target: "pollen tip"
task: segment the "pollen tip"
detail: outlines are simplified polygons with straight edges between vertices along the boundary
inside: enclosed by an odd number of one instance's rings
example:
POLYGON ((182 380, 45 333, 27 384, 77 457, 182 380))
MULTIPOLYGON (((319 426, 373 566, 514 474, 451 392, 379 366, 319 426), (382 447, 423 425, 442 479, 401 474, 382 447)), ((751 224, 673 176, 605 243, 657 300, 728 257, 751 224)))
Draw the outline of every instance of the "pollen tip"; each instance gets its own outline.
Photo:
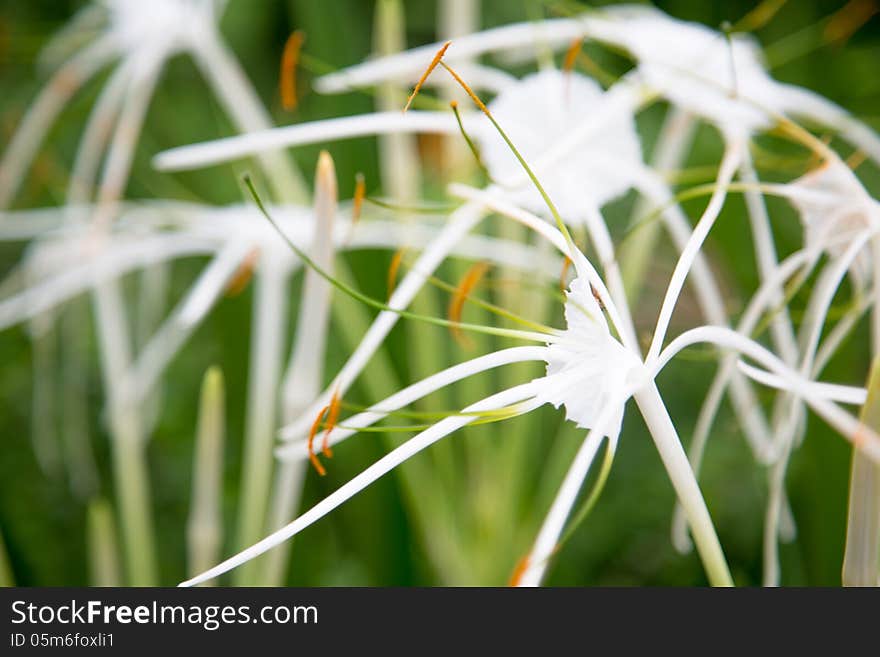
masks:
POLYGON ((314 440, 321 423, 321 422, 330 409, 330 405, 325 405, 319 412, 310 429, 307 445, 309 460, 319 475, 324 476, 326 471, 314 451, 314 440))
POLYGON ((333 453, 329 445, 329 437, 336 425, 338 418, 341 404, 341 400, 338 387, 334 392, 330 402, 327 408, 327 413, 321 451, 327 458, 332 458, 333 453))
POLYGON ((446 51, 453 41, 450 40, 445 42, 437 52, 427 68, 417 82, 407 100, 403 110, 404 114, 408 110, 424 83, 436 67, 441 61, 446 51))
POLYGON ((240 294, 248 285, 253 276, 254 270, 259 259, 260 251, 258 247, 254 247, 245 257, 239 266, 230 278, 226 285, 224 293, 226 297, 234 297, 240 294))
POLYGON ((522 578, 529 566, 530 559, 530 555, 528 554, 518 560, 508 582, 508 587, 518 587, 522 579, 522 578))
POLYGON ((282 55, 280 77, 280 95, 283 109, 290 111, 296 109, 298 102, 296 89, 297 81, 296 72, 300 57, 300 51, 306 35, 300 30, 294 30, 285 43, 282 55))
POLYGON ((455 290, 448 306, 448 320, 453 323, 450 327, 450 331, 453 337, 464 346, 470 346, 464 339, 459 326, 461 319, 464 304, 470 293, 485 275, 488 271, 490 266, 485 262, 478 262, 470 267, 460 280, 458 285, 455 290))
POLYGON ((405 248, 401 248, 396 251, 392 257, 387 274, 386 284, 387 292, 387 298, 390 299, 396 286, 397 275, 401 265, 403 256, 406 250, 405 248))
POLYGON ((578 54, 583 44, 584 36, 573 38, 565 54, 563 62, 563 73, 570 73, 574 66, 578 54))
POLYGON ((363 173, 359 172, 355 176, 355 186, 352 204, 352 225, 356 224, 359 220, 361 215, 364 200, 366 192, 365 179, 363 173))

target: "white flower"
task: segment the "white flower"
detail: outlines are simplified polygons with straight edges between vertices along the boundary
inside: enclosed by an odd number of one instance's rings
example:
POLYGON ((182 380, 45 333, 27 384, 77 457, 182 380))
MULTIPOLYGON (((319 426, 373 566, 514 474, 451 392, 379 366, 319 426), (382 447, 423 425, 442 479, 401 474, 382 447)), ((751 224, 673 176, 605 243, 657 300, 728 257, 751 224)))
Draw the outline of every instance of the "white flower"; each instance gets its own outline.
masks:
POLYGON ((170 54, 191 48, 195 40, 201 37, 203 26, 216 24, 226 0, 152 0, 148 3, 137 0, 102 0, 107 9, 111 35, 121 52, 151 48, 163 48, 170 54))
POLYGON ((767 112, 784 114, 785 101, 777 86, 761 64, 759 46, 751 37, 741 34, 727 36, 698 23, 677 20, 652 7, 634 6, 611 7, 594 17, 585 18, 586 32, 596 38, 626 49, 638 62, 638 71, 648 86, 680 107, 711 122, 724 132, 737 135, 753 133, 771 126, 774 119, 767 112))
MULTIPOLYGON (((531 411, 546 403, 564 407, 569 420, 591 429, 569 472, 530 555, 523 583, 538 584, 603 436, 608 436, 612 453, 619 431, 621 409, 631 395, 636 399, 691 524, 697 546, 713 584, 729 584, 731 579, 708 513, 686 457, 653 380, 670 358, 689 345, 705 342, 744 352, 785 382, 853 441, 858 432, 858 423, 821 394, 825 389, 806 383, 763 347, 732 330, 715 327, 696 328, 676 338, 646 369, 634 352, 611 337, 592 287, 604 302, 608 291, 584 256, 564 240, 562 234, 543 220, 484 194, 485 202, 496 211, 524 223, 572 260, 578 273, 566 301, 566 328, 561 331, 495 331, 525 340, 544 342, 547 346, 517 347, 497 351, 450 368, 405 388, 363 412, 344 420, 344 428, 332 427, 326 438, 332 446, 393 412, 442 387, 478 373, 515 362, 542 360, 547 364, 547 375, 491 395, 432 425, 391 452, 283 528, 183 585, 194 585, 241 565, 297 534, 415 454, 481 417, 507 417, 531 411)), ((282 458, 303 460, 310 452, 310 441, 302 440, 289 443, 278 451, 282 458)), ((880 439, 872 431, 865 439, 872 459, 880 459, 880 439)), ((620 317, 609 300, 608 313, 620 317)))
MULTIPOLYGON (((833 257, 840 257, 857 238, 880 224, 880 204, 870 197, 859 180, 845 163, 835 158, 789 184, 792 194, 789 200, 798 212, 804 228, 804 243, 807 248, 824 251, 833 257)), ((872 265, 870 255, 865 250, 857 256, 852 271, 861 287, 865 286, 872 265)))
MULTIPOLYGON (((593 294, 588 281, 579 277, 572 280, 565 305, 566 328, 557 339, 548 344, 546 376, 535 381, 538 399, 557 408, 564 406, 566 419, 585 429, 594 428, 601 411, 613 404, 619 404, 620 395, 641 369, 641 360, 610 335, 602 309, 593 294)), ((624 410, 622 404, 604 429, 608 435, 618 435, 624 410)))
MULTIPOLYGON (((596 82, 576 72, 563 73, 555 69, 548 69, 525 77, 502 91, 488 106, 527 161, 536 162, 548 148, 565 140, 568 134, 583 124, 603 101, 603 92, 596 82)), ((541 172, 546 190, 567 222, 574 224, 585 224, 587 208, 600 207, 624 194, 632 185, 642 165, 641 147, 632 115, 622 111, 568 158, 541 172)), ((521 178, 520 165, 506 144, 496 132, 483 129, 478 134, 482 148, 481 155, 492 177, 500 181, 521 178)), ((508 197, 533 212, 548 215, 546 205, 531 181, 526 181, 508 197)))

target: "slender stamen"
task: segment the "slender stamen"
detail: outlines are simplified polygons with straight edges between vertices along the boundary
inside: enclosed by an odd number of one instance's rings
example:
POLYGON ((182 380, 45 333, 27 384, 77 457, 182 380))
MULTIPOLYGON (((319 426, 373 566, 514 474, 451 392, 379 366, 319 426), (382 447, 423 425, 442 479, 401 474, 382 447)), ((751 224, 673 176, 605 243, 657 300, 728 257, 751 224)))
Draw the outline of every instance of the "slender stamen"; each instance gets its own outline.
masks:
POLYGON ((461 117, 458 107, 458 102, 452 99, 450 106, 453 112, 460 130, 461 134, 481 171, 485 174, 487 178, 491 178, 487 168, 482 160, 481 156, 477 147, 465 129, 461 117))
POLYGON ((786 4, 787 0, 764 0, 760 4, 750 11, 733 26, 731 30, 737 32, 750 32, 761 28, 768 24, 775 16, 782 7, 786 4))

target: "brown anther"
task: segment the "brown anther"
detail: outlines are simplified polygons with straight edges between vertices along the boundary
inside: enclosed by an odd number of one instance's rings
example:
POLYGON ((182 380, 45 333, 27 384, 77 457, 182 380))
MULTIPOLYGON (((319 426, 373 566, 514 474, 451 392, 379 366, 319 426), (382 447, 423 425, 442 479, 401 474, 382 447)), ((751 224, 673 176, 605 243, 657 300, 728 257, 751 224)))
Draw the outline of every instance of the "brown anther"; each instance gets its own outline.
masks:
POLYGON ((435 55, 430 64, 423 74, 417 82, 406 102, 406 104, 403 110, 405 113, 408 110, 415 97, 419 92, 424 83, 436 67, 441 61, 446 51, 451 44, 451 41, 447 41, 438 51, 435 55))
POLYGON ((872 17, 880 11, 880 4, 875 0, 852 0, 834 14, 828 22, 823 32, 823 37, 826 43, 833 43, 840 47, 844 44, 872 17))
POLYGON ((444 61, 439 61, 439 64, 450 73, 457 83, 461 86, 471 99, 484 114, 491 117, 490 113, 486 106, 483 102, 459 75, 449 66, 444 61))
POLYGON ((329 405, 322 408, 312 425, 310 429, 307 445, 309 459, 311 463, 320 476, 326 475, 326 471, 314 451, 314 439, 325 415, 329 410, 329 405))
POLYGON ((353 199, 352 216, 352 227, 359 221, 361 214, 366 191, 365 180, 363 173, 356 173, 356 179, 353 199))
POLYGON ((582 36, 573 39, 565 53, 562 69, 564 73, 569 73, 572 71, 583 43, 584 38, 582 36))
POLYGON ((298 104, 297 89, 297 69, 301 50, 305 37, 304 33, 300 30, 295 30, 288 38, 285 44, 281 60, 280 81, 280 92, 282 107, 288 111, 294 110, 298 104))
POLYGON ((390 299, 396 286, 397 275, 401 265, 403 256, 406 250, 405 248, 401 248, 393 254, 388 270, 386 283, 387 289, 387 298, 390 299))
POLYGON ((341 404, 341 400, 338 389, 335 390, 328 406, 321 452, 328 458, 332 458, 333 454, 329 444, 329 438, 331 433, 335 427, 338 419, 341 404))
POLYGON ((606 311, 605 305, 599 293, 590 281, 590 288, 592 295, 597 302, 602 312, 606 311))
POLYGON ((460 323, 464 303, 468 297, 469 294, 489 270, 489 264, 484 262, 479 262, 470 267, 461 279, 450 301, 448 309, 448 319, 455 324, 450 326, 450 330, 454 338, 459 342, 464 344, 460 328, 456 324, 460 323))
POLYGON ((517 587, 529 566, 530 559, 530 555, 526 555, 518 560, 508 582, 508 587, 517 587))
POLYGON ((225 296, 229 297, 233 297, 239 294, 246 288, 253 276, 254 270, 258 261, 260 252, 258 247, 254 247, 247 255, 230 278, 225 289, 225 296))

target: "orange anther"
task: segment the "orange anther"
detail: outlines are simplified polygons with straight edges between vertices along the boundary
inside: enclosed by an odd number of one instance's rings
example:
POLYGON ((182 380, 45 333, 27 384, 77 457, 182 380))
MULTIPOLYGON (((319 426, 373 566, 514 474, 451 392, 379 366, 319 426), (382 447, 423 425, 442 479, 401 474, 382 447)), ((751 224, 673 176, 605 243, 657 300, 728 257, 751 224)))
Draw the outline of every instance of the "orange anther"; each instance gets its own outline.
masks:
POLYGON ((356 173, 356 179, 353 199, 352 216, 352 227, 359 221, 361 214, 366 191, 365 179, 362 173, 356 173))
POLYGON ((438 51, 435 55, 430 64, 423 74, 417 82, 412 92, 408 98, 403 111, 406 112, 409 108, 412 102, 424 83, 436 67, 441 61, 446 51, 451 44, 451 41, 447 41, 438 51))
POLYGON ((529 566, 530 558, 528 554, 519 560, 515 566, 514 570, 508 582, 508 587, 517 587, 529 566))
POLYGON ((230 278, 225 289, 225 295, 228 297, 233 297, 239 294, 246 288, 252 277, 259 258, 259 249, 255 247, 250 251, 230 278))
POLYGON ((300 53, 305 37, 303 31, 297 30, 290 35, 285 44, 282 56, 280 75, 280 91, 282 107, 289 112, 297 107, 298 99, 296 90, 297 82, 297 67, 300 57, 300 53))
POLYGON ((323 407, 316 418, 311 427, 308 439, 307 448, 310 461, 320 476, 326 475, 326 471, 315 453, 313 448, 315 436, 324 417, 329 409, 329 405, 323 407))
POLYGON ((387 287, 387 295, 389 300, 396 286, 397 275, 401 265, 403 256, 406 250, 405 248, 401 248, 393 254, 388 270, 386 283, 387 287))
MULTIPOLYGON (((448 311, 448 317, 451 322, 460 323, 464 303, 470 293, 483 277, 489 269, 488 263, 481 262, 473 264, 460 280, 458 285, 449 304, 448 311)), ((453 336, 457 341, 462 342, 462 335, 459 327, 455 325, 451 325, 450 330, 453 336)))
POLYGON ((341 400, 338 389, 334 392, 328 407, 325 425, 325 431, 322 443, 322 453, 328 458, 332 458, 333 454, 329 444, 329 437, 336 425, 340 410, 341 400))

